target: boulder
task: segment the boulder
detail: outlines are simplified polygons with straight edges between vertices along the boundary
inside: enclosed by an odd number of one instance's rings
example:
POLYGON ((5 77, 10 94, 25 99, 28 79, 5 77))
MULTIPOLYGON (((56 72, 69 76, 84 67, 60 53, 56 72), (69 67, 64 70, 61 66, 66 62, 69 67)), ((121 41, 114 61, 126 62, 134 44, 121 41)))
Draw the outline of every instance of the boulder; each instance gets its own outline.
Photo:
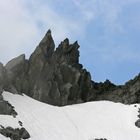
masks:
POLYGON ((17 113, 12 105, 6 101, 2 100, 0 102, 0 114, 7 115, 11 115, 16 116, 17 114, 17 113))
POLYGON ((13 129, 15 128, 9 127, 11 126, 4 128, 3 125, 0 129, 0 134, 1 134, 6 137, 8 137, 12 140, 17 140, 26 139, 30 138, 30 135, 26 129, 22 127, 23 128, 18 129, 20 128, 13 129))
POLYGON ((140 119, 138 119, 135 123, 135 127, 136 125, 139 129, 140 127, 140 119))
POLYGON ((30 138, 30 135, 26 129, 22 127, 19 131, 19 135, 22 139, 26 139, 30 138))

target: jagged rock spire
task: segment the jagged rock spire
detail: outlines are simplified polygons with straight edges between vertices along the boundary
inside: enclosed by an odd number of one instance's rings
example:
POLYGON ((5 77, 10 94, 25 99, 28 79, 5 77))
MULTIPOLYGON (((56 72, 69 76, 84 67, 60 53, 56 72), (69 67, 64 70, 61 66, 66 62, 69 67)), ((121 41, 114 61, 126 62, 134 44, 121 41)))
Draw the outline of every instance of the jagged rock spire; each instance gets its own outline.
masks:
POLYGON ((30 57, 29 60, 25 60, 24 55, 11 61, 4 67, 0 63, 0 91, 4 90, 16 93, 16 91, 19 93, 24 93, 40 101, 55 105, 64 105, 82 102, 96 100, 108 100, 116 102, 121 102, 127 104, 136 103, 140 103, 140 75, 135 78, 135 79, 130 81, 126 83, 126 85, 121 86, 117 86, 113 84, 108 80, 103 83, 97 83, 91 80, 90 73, 85 69, 83 67, 79 62, 79 52, 78 48, 80 47, 77 41, 73 44, 69 44, 69 40, 67 38, 63 41, 61 43, 58 48, 54 52, 54 47, 55 47, 53 39, 51 35, 51 30, 48 30, 46 34, 30 57))
POLYGON ((49 63, 51 59, 51 57, 54 52, 55 45, 51 34, 51 30, 49 29, 42 40, 41 41, 35 50, 32 54, 29 60, 29 69, 28 73, 29 77, 29 82, 31 86, 31 89, 34 88, 35 83, 38 82, 38 81, 40 74, 44 67, 46 63, 49 63))
POLYGON ((76 49, 79 49, 80 45, 79 47, 78 41, 76 41, 72 44, 74 45, 76 49))
POLYGON ((45 55, 49 56, 52 55, 53 51, 54 53, 55 44, 51 34, 51 30, 49 29, 44 37, 39 44, 39 48, 40 46, 41 48, 45 54, 45 55))
POLYGON ((67 45, 68 47, 69 43, 69 39, 67 37, 65 40, 64 38, 63 44, 67 45))
POLYGON ((51 34, 51 30, 49 29, 42 40, 41 40, 40 44, 47 43, 45 42, 52 41, 53 43, 53 39, 51 34))

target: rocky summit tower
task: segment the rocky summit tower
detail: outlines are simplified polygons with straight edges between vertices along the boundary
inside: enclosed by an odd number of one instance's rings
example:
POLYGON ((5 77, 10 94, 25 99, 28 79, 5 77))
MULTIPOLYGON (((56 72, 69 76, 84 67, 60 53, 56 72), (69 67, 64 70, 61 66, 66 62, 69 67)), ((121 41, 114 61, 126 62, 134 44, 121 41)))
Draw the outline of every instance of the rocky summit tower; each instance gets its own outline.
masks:
POLYGON ((24 93, 33 98, 40 101, 54 105, 60 106, 90 101, 99 100, 108 100, 116 102, 121 102, 127 104, 136 103, 140 103, 140 76, 137 76, 135 79, 128 82, 125 85, 117 86, 113 84, 108 80, 103 83, 97 83, 91 80, 90 74, 87 70, 83 68, 82 64, 79 63, 79 45, 77 41, 72 44, 70 44, 67 38, 59 44, 59 45, 55 50, 55 44, 52 37, 50 29, 48 31, 28 60, 26 60, 24 54, 11 60, 4 66, 0 63, 0 91, 8 91, 16 94, 20 94, 24 93))

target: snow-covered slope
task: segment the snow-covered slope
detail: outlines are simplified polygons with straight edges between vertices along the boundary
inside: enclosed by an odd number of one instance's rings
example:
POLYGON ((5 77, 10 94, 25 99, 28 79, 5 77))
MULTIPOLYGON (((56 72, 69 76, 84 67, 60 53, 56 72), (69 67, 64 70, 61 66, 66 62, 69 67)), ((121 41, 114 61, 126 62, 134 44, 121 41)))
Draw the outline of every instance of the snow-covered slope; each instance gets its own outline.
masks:
MULTIPOLYGON (((15 95, 4 91, 3 95, 5 100, 9 101, 15 108, 18 114, 16 118, 9 116, 0 115, 0 124, 4 126, 20 127, 18 121, 23 122, 23 127, 25 127, 31 136, 30 140, 93 140, 96 138, 106 138, 109 140, 140 140, 140 129, 135 126, 135 121, 137 120, 138 110, 139 104, 136 108, 134 105, 125 105, 118 103, 114 103, 106 101, 92 102, 77 105, 73 105, 64 107, 57 107, 42 103, 35 100, 25 95, 23 96, 19 95, 15 95)), ((8 139, 0 135, 0 140, 6 140, 8 139)))

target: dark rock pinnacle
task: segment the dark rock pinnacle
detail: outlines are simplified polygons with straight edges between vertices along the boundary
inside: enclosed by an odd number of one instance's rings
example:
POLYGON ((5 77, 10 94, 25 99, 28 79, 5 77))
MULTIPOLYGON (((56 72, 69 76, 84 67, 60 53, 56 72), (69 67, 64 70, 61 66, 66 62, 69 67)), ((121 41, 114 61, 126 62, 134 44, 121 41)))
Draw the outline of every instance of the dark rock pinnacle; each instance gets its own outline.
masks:
POLYGON ((0 91, 6 90, 7 91, 18 94, 24 93, 33 98, 40 101, 54 105, 58 105, 59 106, 90 101, 99 100, 109 100, 111 101, 125 103, 125 104, 140 103, 140 75, 135 78, 135 79, 128 82, 124 85, 120 86, 115 85, 108 80, 103 83, 97 83, 91 80, 91 76, 89 72, 85 69, 83 67, 79 62, 79 45, 77 41, 70 45, 68 38, 61 42, 55 51, 55 44, 51 34, 51 30, 48 31, 28 60, 25 59, 25 55, 22 55, 11 60, 5 67, 0 63, 0 91))

